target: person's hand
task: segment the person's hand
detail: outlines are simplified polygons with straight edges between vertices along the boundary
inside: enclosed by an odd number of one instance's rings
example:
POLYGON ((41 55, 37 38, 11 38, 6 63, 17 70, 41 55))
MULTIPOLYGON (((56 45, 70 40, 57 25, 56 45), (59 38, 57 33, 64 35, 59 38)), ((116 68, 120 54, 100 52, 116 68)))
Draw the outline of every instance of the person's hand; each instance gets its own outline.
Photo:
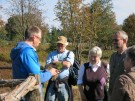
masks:
POLYGON ((55 61, 52 62, 54 63, 58 63, 62 61, 55 60, 55 61))
POLYGON ((60 71, 54 68, 52 68, 49 70, 53 76, 57 75, 59 72, 60 71))
POLYGON ((63 67, 69 68, 71 65, 72 64, 68 61, 62 61, 63 67))

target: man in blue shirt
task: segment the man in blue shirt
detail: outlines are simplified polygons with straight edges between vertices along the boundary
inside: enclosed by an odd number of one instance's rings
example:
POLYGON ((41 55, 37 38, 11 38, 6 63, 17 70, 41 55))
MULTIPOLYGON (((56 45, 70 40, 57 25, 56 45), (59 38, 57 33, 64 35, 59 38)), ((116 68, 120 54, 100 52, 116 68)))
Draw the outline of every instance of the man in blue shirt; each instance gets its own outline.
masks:
POLYGON ((67 55, 69 51, 69 50, 66 49, 67 45, 68 45, 67 38, 63 36, 59 36, 58 38, 57 45, 57 50, 54 51, 49 54, 46 60, 46 64, 54 63, 58 63, 58 62, 62 64, 62 69, 61 69, 59 74, 56 80, 58 81, 57 84, 58 82, 57 90, 53 88, 56 86, 56 82, 54 81, 50 81, 48 87, 46 94, 46 98, 45 101, 54 101, 56 100, 56 96, 58 97, 58 101, 68 101, 69 99, 69 88, 66 82, 66 85, 64 82, 69 75, 69 69, 72 64, 73 66, 74 58, 74 54, 71 50, 68 56, 67 58, 67 55))
POLYGON ((36 51, 37 46, 38 47, 42 36, 41 35, 42 32, 40 28, 36 26, 32 26, 28 28, 25 32, 25 41, 23 42, 19 42, 11 51, 10 55, 12 62, 12 71, 13 79, 26 79, 29 75, 30 73, 35 74, 39 74, 40 76, 41 82, 45 82, 49 80, 52 76, 57 74, 58 72, 59 74, 58 70, 53 68, 49 70, 45 70, 41 71, 40 68, 40 66, 38 58, 36 51))

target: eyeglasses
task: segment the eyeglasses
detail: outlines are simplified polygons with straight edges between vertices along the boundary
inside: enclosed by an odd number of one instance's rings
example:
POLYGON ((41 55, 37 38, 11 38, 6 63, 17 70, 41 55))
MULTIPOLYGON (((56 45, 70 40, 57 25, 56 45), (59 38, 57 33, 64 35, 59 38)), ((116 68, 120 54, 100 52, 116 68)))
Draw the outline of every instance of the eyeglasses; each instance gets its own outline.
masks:
POLYGON ((114 42, 118 42, 119 40, 123 40, 121 39, 113 39, 114 42))
POLYGON ((59 43, 58 42, 57 47, 64 47, 64 45, 59 43))
POLYGON ((41 40, 41 37, 40 37, 36 35, 33 35, 40 40, 41 40))

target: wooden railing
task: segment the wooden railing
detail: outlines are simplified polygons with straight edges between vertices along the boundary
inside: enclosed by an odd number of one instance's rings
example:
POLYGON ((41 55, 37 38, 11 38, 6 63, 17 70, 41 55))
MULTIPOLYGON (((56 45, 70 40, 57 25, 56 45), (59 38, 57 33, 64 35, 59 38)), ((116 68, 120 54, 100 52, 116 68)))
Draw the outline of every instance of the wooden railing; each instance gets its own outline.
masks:
POLYGON ((0 80, 0 88, 6 87, 10 87, 14 88, 13 90, 9 92, 5 92, 1 94, 0 95, 0 101, 20 101, 22 97, 23 98, 25 96, 26 101, 43 101, 43 95, 41 90, 41 86, 40 79, 39 75, 35 75, 31 74, 28 78, 24 80, 20 79, 3 80, 0 80))

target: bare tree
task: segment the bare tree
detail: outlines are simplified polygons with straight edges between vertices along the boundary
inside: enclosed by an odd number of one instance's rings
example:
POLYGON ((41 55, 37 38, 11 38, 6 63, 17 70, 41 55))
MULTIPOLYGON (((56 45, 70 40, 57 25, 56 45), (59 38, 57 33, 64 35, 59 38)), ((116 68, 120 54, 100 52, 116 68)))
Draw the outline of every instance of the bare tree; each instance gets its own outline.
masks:
POLYGON ((22 34, 24 34, 24 30, 29 26, 32 25, 36 25, 40 27, 46 26, 44 24, 42 13, 43 10, 39 8, 39 7, 43 6, 44 2, 43 4, 42 0, 6 0, 9 2, 10 6, 7 10, 7 13, 12 17, 16 17, 16 23, 15 23, 18 30, 17 33, 21 35, 21 36, 25 36, 22 34))

